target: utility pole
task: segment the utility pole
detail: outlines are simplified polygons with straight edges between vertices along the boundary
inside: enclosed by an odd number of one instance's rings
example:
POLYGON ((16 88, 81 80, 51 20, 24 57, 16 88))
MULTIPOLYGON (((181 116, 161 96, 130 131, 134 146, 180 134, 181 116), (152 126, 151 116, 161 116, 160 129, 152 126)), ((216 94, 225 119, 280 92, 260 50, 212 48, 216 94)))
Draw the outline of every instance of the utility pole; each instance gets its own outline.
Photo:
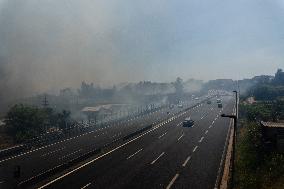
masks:
MULTIPOLYGON (((44 98, 42 102, 42 105, 45 110, 47 108, 49 104, 47 99, 47 95, 45 93, 44 98)), ((46 119, 44 122, 43 128, 44 126, 45 133, 48 129, 48 127, 47 129, 48 125, 46 122, 46 119)))
POLYGON ((42 102, 42 106, 45 108, 47 108, 47 107, 49 104, 47 99, 47 95, 45 93, 44 98, 42 102))

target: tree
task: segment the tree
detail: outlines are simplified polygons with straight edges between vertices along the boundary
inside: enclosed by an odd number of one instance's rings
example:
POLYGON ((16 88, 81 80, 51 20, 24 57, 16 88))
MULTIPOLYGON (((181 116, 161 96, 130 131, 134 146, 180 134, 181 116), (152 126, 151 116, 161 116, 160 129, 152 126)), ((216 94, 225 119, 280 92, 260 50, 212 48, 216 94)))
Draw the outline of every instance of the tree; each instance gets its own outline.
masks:
POLYGON ((183 81, 179 76, 173 84, 174 85, 176 94, 181 95, 183 92, 184 86, 183 85, 183 81))
POLYGON ((275 72, 275 76, 273 82, 273 83, 277 85, 284 85, 284 71, 283 73, 282 69, 278 69, 276 73, 275 72))
POLYGON ((284 115, 284 100, 278 99, 272 103, 271 114, 272 120, 274 121, 278 121, 279 119, 283 119, 284 115))
POLYGON ((57 123, 59 127, 59 128, 64 129, 66 129, 68 126, 69 121, 70 123, 70 118, 71 112, 69 111, 63 110, 62 112, 57 114, 57 123))
POLYGON ((44 125, 45 121, 47 118, 47 114, 41 109, 39 109, 35 107, 26 106, 22 104, 18 105, 16 105, 11 108, 7 114, 5 118, 5 122, 7 126, 8 132, 16 141, 22 141, 29 138, 33 137, 40 133, 44 131, 44 125))
POLYGON ((20 104, 12 107, 7 114, 5 118, 5 122, 7 126, 7 130, 8 134, 14 138, 15 142, 22 142, 28 139, 34 138, 40 134, 45 132, 51 127, 58 127, 62 129, 66 129, 71 122, 71 117, 70 119, 71 112, 64 110, 59 113, 54 112, 53 108, 39 108, 20 104))

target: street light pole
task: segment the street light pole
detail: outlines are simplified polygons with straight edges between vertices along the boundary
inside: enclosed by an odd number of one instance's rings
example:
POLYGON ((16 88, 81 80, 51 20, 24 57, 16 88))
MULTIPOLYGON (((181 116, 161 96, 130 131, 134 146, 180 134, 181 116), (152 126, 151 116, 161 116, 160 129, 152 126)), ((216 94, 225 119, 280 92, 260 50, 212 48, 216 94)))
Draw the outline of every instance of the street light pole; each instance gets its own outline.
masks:
POLYGON ((235 101, 236 115, 238 119, 238 93, 235 89, 233 92, 235 93, 235 101))

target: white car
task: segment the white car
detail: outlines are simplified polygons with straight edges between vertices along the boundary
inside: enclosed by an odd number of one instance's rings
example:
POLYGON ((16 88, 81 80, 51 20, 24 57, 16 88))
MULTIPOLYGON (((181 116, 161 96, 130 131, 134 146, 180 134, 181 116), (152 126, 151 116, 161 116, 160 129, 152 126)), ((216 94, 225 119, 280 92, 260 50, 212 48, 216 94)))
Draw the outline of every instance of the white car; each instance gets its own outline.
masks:
POLYGON ((182 104, 178 104, 179 109, 180 108, 183 108, 183 105, 182 104))

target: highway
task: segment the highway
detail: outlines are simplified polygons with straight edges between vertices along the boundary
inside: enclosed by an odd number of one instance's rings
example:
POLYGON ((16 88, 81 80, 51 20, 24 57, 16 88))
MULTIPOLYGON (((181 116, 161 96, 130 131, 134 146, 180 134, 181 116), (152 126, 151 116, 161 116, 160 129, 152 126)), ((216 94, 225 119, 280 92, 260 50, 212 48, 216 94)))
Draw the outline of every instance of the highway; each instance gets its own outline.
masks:
MULTIPOLYGON (((1 188, 9 188, 19 182, 23 181, 54 167, 71 159, 75 158, 95 148, 98 148, 107 144, 128 134, 146 126, 146 125, 153 124, 165 119, 169 116, 167 112, 173 114, 182 110, 176 107, 174 109, 164 108, 152 113, 140 116, 111 125, 108 125, 103 128, 99 128, 80 135, 45 146, 18 155, 13 157, 9 157, 0 161, 0 184, 1 188), (16 179, 13 178, 13 171, 16 165, 21 165, 21 177, 16 179)), ((196 101, 192 101, 186 105, 191 106, 196 103, 196 101)))
MULTIPOLYGON (((221 158, 230 121, 219 117, 222 111, 230 114, 233 110, 233 99, 224 96, 223 100, 224 110, 217 107, 213 98, 213 104, 208 104, 204 103, 186 112, 176 113, 181 110, 177 108, 171 109, 164 109, 145 116, 126 121, 119 124, 105 127, 53 144, 13 157, 0 161, 1 168, 0 175, 0 186, 4 188, 12 188, 16 182, 20 182, 49 169, 65 161, 69 160, 97 147, 100 147, 148 125, 153 124, 153 128, 126 141, 119 143, 115 143, 104 150, 104 152, 87 160, 81 166, 68 171, 62 175, 56 175, 48 180, 32 187, 53 188, 148 188, 214 188, 221 158), (195 125, 190 128, 182 127, 182 121, 189 116, 195 120, 195 125), (20 178, 15 181, 12 174, 15 165, 21 165, 22 173, 20 178)), ((196 101, 188 105, 192 106, 196 101)))

